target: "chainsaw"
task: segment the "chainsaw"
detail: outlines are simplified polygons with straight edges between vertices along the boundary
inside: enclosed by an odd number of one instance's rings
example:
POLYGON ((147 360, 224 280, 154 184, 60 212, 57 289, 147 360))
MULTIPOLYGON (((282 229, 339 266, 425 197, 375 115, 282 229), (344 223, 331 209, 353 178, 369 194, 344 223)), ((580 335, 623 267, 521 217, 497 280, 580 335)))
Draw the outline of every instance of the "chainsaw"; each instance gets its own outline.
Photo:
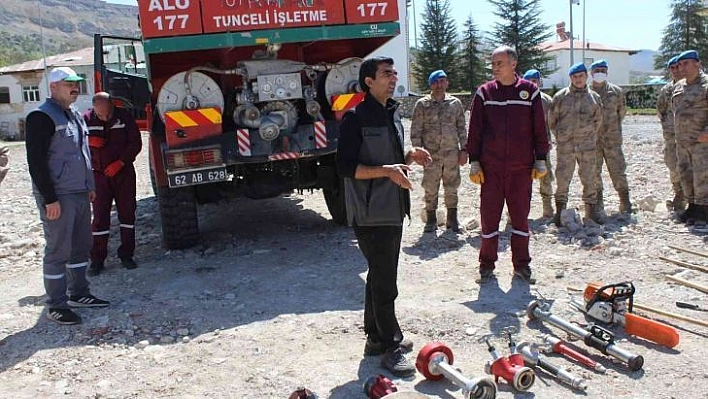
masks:
POLYGON ((679 344, 680 339, 678 331, 673 327, 660 322, 642 317, 633 313, 633 297, 636 289, 631 282, 624 282, 615 284, 603 285, 598 282, 592 282, 584 289, 584 304, 576 300, 571 301, 572 305, 593 319, 606 324, 617 324, 623 326, 626 333, 632 335, 637 336, 667 347, 672 348, 679 344))

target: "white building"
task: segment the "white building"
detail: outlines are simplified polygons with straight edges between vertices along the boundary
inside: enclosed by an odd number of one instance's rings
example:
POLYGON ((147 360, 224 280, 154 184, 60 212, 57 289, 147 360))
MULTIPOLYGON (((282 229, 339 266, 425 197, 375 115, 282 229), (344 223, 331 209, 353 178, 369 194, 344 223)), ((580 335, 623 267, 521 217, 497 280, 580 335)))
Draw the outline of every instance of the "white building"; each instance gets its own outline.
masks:
MULTIPOLYGON (((40 59, 0 68, 0 138, 24 139, 24 128, 25 116, 40 105, 49 95, 48 83, 45 76, 44 60, 40 59)), ((86 79, 80 86, 80 94, 75 105, 82 113, 90 107, 93 93, 93 47, 64 54, 46 57, 46 61, 49 71, 54 67, 63 66, 69 66, 86 79)))
POLYGON ((395 67, 398 73, 398 87, 394 94, 396 96, 403 96, 408 95, 409 90, 409 71, 410 65, 409 52, 408 23, 409 17, 406 5, 407 0, 398 0, 399 18, 401 33, 393 39, 378 49, 373 52, 370 56, 376 56, 380 55, 385 56, 392 57, 395 63, 395 67))
MULTIPOLYGON (((614 84, 621 85, 626 85, 630 83, 630 56, 639 51, 619 48, 603 45, 598 43, 586 42, 583 61, 583 47, 582 41, 577 40, 573 42, 574 49, 573 52, 574 63, 583 62, 588 68, 595 60, 604 59, 608 62, 608 81, 614 84)), ((557 69, 555 73, 544 77, 543 82, 543 88, 550 88, 554 86, 560 88, 568 86, 570 82, 568 74, 571 65, 570 56, 570 40, 559 42, 549 42, 541 44, 541 48, 549 55, 555 58, 545 66, 549 69, 557 69)))

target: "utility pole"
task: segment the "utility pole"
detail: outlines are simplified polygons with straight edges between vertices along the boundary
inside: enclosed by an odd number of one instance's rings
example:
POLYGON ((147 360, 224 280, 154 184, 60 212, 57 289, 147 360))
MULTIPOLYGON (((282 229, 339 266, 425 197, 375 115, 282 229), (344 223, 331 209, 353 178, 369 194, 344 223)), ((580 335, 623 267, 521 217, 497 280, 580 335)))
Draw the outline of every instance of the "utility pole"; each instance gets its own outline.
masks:
POLYGON ((40 26, 40 34, 42 51, 44 68, 44 73, 46 85, 46 96, 48 97, 51 95, 50 92, 48 71, 47 58, 46 53, 45 42, 43 32, 43 26, 42 13, 41 6, 42 0, 38 0, 37 4, 39 16, 40 26))
POLYGON ((588 0, 582 0, 583 2, 583 7, 582 14, 583 12, 582 23, 582 62, 585 63, 585 51, 587 46, 586 42, 585 29, 586 26, 585 21, 585 14, 586 16, 585 9, 585 5, 587 1, 588 0))
POLYGON ((574 41, 573 20, 573 16, 572 7, 575 2, 575 0, 569 0, 570 20, 570 65, 574 65, 574 41))

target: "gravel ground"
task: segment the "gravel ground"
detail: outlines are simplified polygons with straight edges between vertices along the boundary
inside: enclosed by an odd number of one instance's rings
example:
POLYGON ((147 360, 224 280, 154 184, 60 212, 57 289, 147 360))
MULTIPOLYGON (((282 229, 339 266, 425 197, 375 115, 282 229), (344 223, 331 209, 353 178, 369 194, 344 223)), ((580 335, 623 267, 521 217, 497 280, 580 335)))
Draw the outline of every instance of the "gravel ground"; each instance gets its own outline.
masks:
MULTIPOLYGON (((113 302, 109 309, 81 309, 82 326, 59 326, 43 318, 41 263, 43 235, 31 194, 23 143, 10 143, 10 171, 0 190, 0 384, 0 398, 131 398, 194 397, 286 398, 297 386, 306 386, 324 398, 363 398, 362 383, 381 371, 378 358, 362 358, 364 339, 362 328, 363 291, 366 268, 351 230, 330 222, 320 191, 258 201, 244 199, 200 208, 203 243, 186 251, 164 251, 160 246, 159 212, 149 184, 146 150, 138 157, 138 269, 127 271, 111 256, 106 273, 92 279, 92 292, 113 302)), ((705 313, 674 307, 677 300, 708 306, 705 293, 667 282, 664 276, 684 269, 657 259, 659 255, 708 266, 708 259, 675 251, 670 244, 707 252, 706 237, 671 221, 663 203, 671 196, 662 150, 661 130, 655 117, 628 117, 625 123, 625 149, 632 200, 644 209, 630 217, 617 216, 618 198, 612 189, 605 189, 609 223, 604 226, 577 226, 576 232, 543 223, 539 197, 535 197, 531 214, 533 234, 530 248, 539 283, 532 288, 512 281, 508 231, 502 234, 497 284, 475 285, 479 241, 477 188, 464 179, 461 189, 460 215, 469 229, 459 236, 443 230, 423 236, 419 212, 422 205, 421 168, 413 167, 415 218, 404 229, 396 310, 405 333, 416 345, 411 357, 430 340, 444 341, 455 354, 454 364, 468 377, 484 377, 484 364, 490 357, 480 338, 512 325, 520 330, 517 340, 536 340, 539 334, 550 332, 566 337, 558 328, 527 319, 522 311, 533 298, 552 299, 554 314, 582 324, 586 319, 567 304, 577 293, 566 289, 598 280, 609 283, 631 280, 637 286, 636 302, 706 321, 705 313)), ((553 354, 550 360, 587 380, 587 394, 579 394, 541 372, 530 392, 520 393, 500 382, 498 398, 565 398, 575 396, 625 398, 705 398, 708 381, 708 328, 664 317, 681 330, 681 344, 672 350, 624 333, 620 327, 612 327, 622 348, 645 357, 644 370, 632 372, 595 351, 591 356, 609 368, 605 375, 590 371, 553 354)), ((440 398, 462 398, 462 392, 448 381, 428 382, 418 373, 414 379, 393 379, 398 388, 440 398)), ((577 175, 571 188, 570 206, 581 207, 577 175)), ((707 286, 708 275, 683 271, 684 278, 707 286)), ((117 248, 117 229, 111 234, 111 253, 117 248)), ((502 355, 508 353, 501 340, 496 343, 502 355)))

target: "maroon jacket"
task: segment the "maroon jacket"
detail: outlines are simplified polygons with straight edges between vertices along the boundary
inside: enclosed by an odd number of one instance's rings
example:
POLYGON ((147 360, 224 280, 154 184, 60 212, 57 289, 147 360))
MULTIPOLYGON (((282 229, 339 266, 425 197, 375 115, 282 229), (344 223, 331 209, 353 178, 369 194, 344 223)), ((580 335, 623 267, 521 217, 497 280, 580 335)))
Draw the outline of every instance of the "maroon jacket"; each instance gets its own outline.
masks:
POLYGON ((110 164, 119 159, 123 161, 126 166, 131 165, 142 148, 142 141, 139 129, 133 116, 123 108, 115 107, 112 118, 107 122, 100 120, 92 109, 85 112, 83 117, 87 124, 89 129, 89 136, 99 136, 104 138, 108 141, 102 149, 91 148, 92 168, 96 171, 102 171, 110 164))
POLYGON ((468 137, 466 148, 470 161, 479 161, 483 170, 510 171, 530 170, 537 159, 545 160, 549 149, 549 144, 544 113, 539 89, 535 84, 517 77, 515 83, 505 87, 495 79, 480 86, 475 94, 471 109, 468 137))

